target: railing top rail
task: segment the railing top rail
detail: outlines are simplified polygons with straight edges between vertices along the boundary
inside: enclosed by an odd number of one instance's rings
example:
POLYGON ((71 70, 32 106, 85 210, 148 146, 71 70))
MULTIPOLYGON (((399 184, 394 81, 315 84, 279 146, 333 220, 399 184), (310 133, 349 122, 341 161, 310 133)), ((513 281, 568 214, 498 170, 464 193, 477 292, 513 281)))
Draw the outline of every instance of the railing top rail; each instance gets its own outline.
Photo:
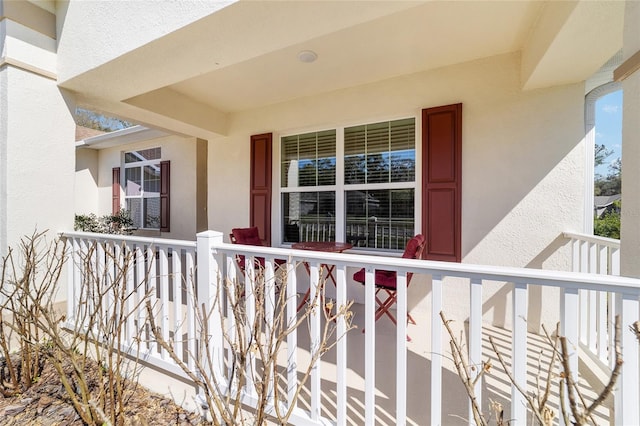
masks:
MULTIPOLYGON (((395 269, 423 274, 458 277, 496 281, 516 282, 566 288, 575 288, 605 291, 630 291, 635 293, 640 291, 640 279, 625 277, 574 272, 533 269, 501 266, 405 259, 397 257, 348 253, 334 253, 234 244, 219 242, 213 245, 213 249, 229 254, 243 254, 261 256, 271 258, 290 258, 297 261, 308 260, 317 260, 323 263, 333 263, 356 267, 370 267, 380 269, 395 269)), ((196 241, 190 241, 82 232, 62 232, 58 235, 64 238, 79 238, 118 242, 125 241, 135 244, 196 248, 196 241)), ((564 235, 574 235, 569 232, 564 235)))
POLYGON ((571 239, 575 239, 596 244, 609 246, 610 247, 620 249, 620 240, 616 239, 609 238, 591 235, 569 232, 564 232, 563 235, 566 238, 571 239))
POLYGON ((451 276, 496 281, 516 282, 566 288, 585 289, 604 291, 630 291, 635 293, 640 292, 640 279, 625 277, 584 273, 486 265, 480 265, 437 261, 405 259, 401 258, 347 253, 331 253, 323 252, 222 243, 218 243, 213 246, 214 250, 230 254, 241 254, 283 259, 290 258, 294 260, 315 260, 325 263, 331 263, 356 267, 372 267, 378 269, 395 269, 431 275, 451 276))
POLYGON ((73 238, 94 239, 100 241, 109 241, 120 242, 125 241, 136 244, 142 244, 152 246, 168 246, 188 248, 196 248, 196 241, 181 240, 158 238, 154 238, 134 236, 111 234, 102 234, 98 233, 74 231, 75 232, 60 232, 59 236, 63 238, 73 238))

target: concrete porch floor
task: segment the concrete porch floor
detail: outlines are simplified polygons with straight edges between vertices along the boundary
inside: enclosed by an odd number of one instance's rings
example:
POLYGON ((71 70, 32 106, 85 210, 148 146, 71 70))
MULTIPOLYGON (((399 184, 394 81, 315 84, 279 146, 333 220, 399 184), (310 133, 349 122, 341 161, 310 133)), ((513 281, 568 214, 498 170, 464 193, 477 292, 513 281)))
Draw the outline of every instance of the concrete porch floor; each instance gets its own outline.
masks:
MULTIPOLYGON (((432 357, 443 356, 442 425, 459 425, 468 424, 468 399, 464 387, 455 370, 451 357, 448 334, 444 330, 445 354, 432 354, 430 338, 430 318, 425 313, 415 312, 413 316, 418 324, 408 326, 408 332, 412 340, 408 342, 407 357, 408 374, 407 425, 430 425, 430 371, 432 357)), ((389 319, 382 317, 376 324, 376 362, 375 380, 376 386, 376 425, 395 425, 396 368, 395 327, 389 319)), ((511 331, 491 326, 483 325, 483 361, 490 359, 492 366, 489 373, 484 376, 482 390, 482 412, 491 424, 496 424, 495 413, 490 408, 490 400, 501 404, 504 411, 504 419, 509 421, 511 384, 491 347, 489 340, 490 335, 510 366, 511 331)), ((347 354, 348 360, 347 401, 349 424, 360 425, 365 424, 365 373, 365 336, 362 332, 364 321, 364 305, 355 304, 353 308, 355 329, 348 333, 347 354)), ((529 332, 528 339, 527 382, 529 394, 541 394, 543 390, 535 390, 545 386, 546 370, 551 354, 550 347, 541 336, 529 332)), ((336 387, 335 348, 324 355, 321 367, 322 381, 322 416, 335 421, 336 403, 336 387)), ((613 422, 612 398, 607 398, 606 407, 600 407, 593 417, 597 425, 607 425, 613 422)), ((554 424, 558 423, 559 378, 557 374, 551 379, 550 405, 556 414, 554 424)), ((308 335, 301 330, 298 337, 299 365, 305 365, 308 353, 308 335)), ((588 404, 597 396, 589 387, 581 375, 579 384, 588 404)), ((302 408, 309 410, 309 383, 307 382, 298 405, 302 408)), ((463 324, 452 323, 458 337, 463 324)), ((526 424, 533 424, 530 409, 526 424)))

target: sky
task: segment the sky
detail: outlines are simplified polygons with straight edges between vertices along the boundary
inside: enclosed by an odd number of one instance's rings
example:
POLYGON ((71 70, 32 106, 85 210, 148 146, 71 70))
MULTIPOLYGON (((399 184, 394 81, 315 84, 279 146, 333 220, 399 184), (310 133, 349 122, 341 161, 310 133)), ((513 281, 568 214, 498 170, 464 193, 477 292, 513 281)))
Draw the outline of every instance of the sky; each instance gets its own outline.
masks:
POLYGON ((609 174, 608 165, 621 157, 622 129, 622 91, 621 90, 609 94, 600 98, 596 101, 596 131, 595 140, 596 144, 604 144, 608 150, 614 151, 605 161, 603 165, 596 168, 595 172, 604 176, 609 174))

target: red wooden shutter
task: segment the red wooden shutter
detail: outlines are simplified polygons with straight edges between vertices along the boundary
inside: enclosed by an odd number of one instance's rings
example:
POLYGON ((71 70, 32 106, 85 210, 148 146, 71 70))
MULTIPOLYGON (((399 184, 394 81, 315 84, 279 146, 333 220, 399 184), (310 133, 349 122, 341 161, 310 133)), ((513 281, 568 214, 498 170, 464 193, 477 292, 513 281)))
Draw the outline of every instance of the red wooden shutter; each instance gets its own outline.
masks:
POLYGON ((258 227, 260 237, 264 245, 271 246, 271 202, 272 180, 272 133, 251 136, 251 142, 250 167, 251 171, 250 180, 250 226, 254 226, 258 227))
POLYGON ((161 161, 160 164, 160 232, 170 232, 170 161, 161 161))
POLYGON ((112 169, 112 214, 117 215, 121 209, 120 198, 121 189, 120 176, 120 167, 116 167, 112 169))
POLYGON ((422 224, 427 243, 424 258, 432 260, 461 262, 461 198, 462 104, 444 106, 422 110, 422 161, 423 167, 422 224))

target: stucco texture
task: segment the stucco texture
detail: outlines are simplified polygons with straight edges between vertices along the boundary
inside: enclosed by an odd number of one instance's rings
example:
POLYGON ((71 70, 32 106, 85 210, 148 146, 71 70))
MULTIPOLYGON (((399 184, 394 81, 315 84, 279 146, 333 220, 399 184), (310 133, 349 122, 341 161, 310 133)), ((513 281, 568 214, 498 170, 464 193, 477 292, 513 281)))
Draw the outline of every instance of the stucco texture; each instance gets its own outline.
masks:
MULTIPOLYGON (((209 228, 226 232, 233 227, 249 225, 249 139, 251 134, 274 132, 274 206, 279 202, 278 183, 278 134, 316 130, 335 126, 359 124, 406 116, 416 116, 418 124, 422 108, 461 102, 463 106, 462 262, 483 264, 568 270, 568 251, 561 236, 562 231, 581 231, 583 224, 584 118, 584 91, 582 83, 523 92, 520 87, 519 55, 509 54, 320 95, 233 115, 228 137, 209 141, 209 228)), ((492 322, 509 324, 509 288, 496 284, 485 289, 485 312, 492 322)), ((534 291, 530 307, 542 317, 557 318, 558 305, 542 303, 542 295, 534 291)), ((445 297, 445 308, 457 316, 466 314, 457 311, 468 294, 466 289, 449 286, 457 297, 445 297)), ((421 306, 428 301, 428 283, 417 280, 410 290, 411 306, 421 306)), ((279 234, 279 221, 276 213, 272 219, 275 244, 279 234)), ((417 206, 421 202, 418 189, 416 200, 417 206)))
POLYGON ((2 121, 7 130, 2 143, 6 145, 6 171, 7 209, 6 224, 8 245, 15 245, 22 236, 38 231, 50 230, 51 235, 61 230, 72 229, 73 221, 74 149, 73 145, 75 125, 64 99, 53 80, 9 66, 3 71, 9 84, 5 92, 7 108, 2 110, 2 121))
MULTIPOLYGON (((169 136, 128 145, 105 149, 98 151, 98 185, 99 199, 96 214, 102 215, 111 213, 111 191, 112 167, 121 167, 121 156, 123 152, 156 147, 161 147, 161 159, 171 161, 170 192, 170 207, 171 221, 170 232, 163 232, 161 237, 176 239, 195 240, 196 228, 196 139, 177 136, 169 136)), ((140 234, 147 236, 160 236, 159 231, 148 231, 140 234)), ((121 199, 123 206, 125 199, 121 199)), ((121 177, 123 172, 121 168, 121 177)))

